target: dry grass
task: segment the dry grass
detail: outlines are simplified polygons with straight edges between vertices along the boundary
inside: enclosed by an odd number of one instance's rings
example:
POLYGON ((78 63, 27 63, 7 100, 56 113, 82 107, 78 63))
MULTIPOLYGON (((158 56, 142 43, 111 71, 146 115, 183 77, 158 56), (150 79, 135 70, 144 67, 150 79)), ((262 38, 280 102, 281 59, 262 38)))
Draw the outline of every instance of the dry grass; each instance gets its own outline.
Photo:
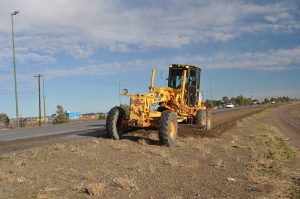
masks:
POLYGON ((168 153, 167 154, 164 147, 152 147, 150 148, 145 148, 145 152, 153 155, 159 156, 165 158, 169 156, 168 153))
POLYGON ((92 138, 92 140, 90 141, 92 144, 97 145, 101 142, 100 139, 96 138, 92 138))
POLYGON ((114 141, 116 142, 112 143, 112 147, 111 148, 115 150, 126 150, 130 147, 127 146, 129 145, 125 143, 120 141, 114 141))
POLYGON ((200 152, 203 157, 205 157, 209 156, 209 155, 211 152, 211 147, 210 149, 209 144, 207 144, 204 142, 200 142, 202 141, 193 143, 192 147, 200 152))
POLYGON ((114 179, 114 185, 119 188, 129 191, 133 189, 136 189, 137 187, 134 181, 133 180, 121 177, 118 177, 114 179))
POLYGON ((35 199, 48 199, 52 198, 50 197, 45 194, 35 194, 35 196, 34 194, 32 198, 35 199))
POLYGON ((85 189, 85 191, 88 195, 97 196, 101 196, 103 194, 104 190, 104 189, 106 185, 105 183, 90 183, 92 184, 88 184, 85 189))
POLYGON ((280 133, 278 129, 272 125, 259 122, 256 128, 257 134, 249 136, 255 144, 250 146, 253 156, 253 162, 248 165, 249 176, 253 183, 259 184, 265 187, 269 187, 270 191, 266 197, 271 198, 277 198, 283 196, 287 193, 289 193, 290 197, 295 194, 295 190, 299 189, 299 185, 295 185, 290 179, 293 177, 300 175, 300 172, 296 170, 286 169, 286 165, 295 158, 296 154, 284 141, 280 136, 280 133))
POLYGON ((170 159, 166 159, 164 162, 164 164, 172 167, 178 166, 179 164, 177 159, 172 158, 170 159))
POLYGON ((61 150, 65 149, 65 145, 61 143, 58 143, 54 145, 54 150, 61 150))
POLYGON ((298 106, 294 106, 296 107, 292 112, 292 114, 300 118, 300 104, 296 105, 298 106))
POLYGON ((223 160, 222 159, 218 159, 215 164, 214 166, 217 168, 225 168, 226 165, 225 164, 223 160))

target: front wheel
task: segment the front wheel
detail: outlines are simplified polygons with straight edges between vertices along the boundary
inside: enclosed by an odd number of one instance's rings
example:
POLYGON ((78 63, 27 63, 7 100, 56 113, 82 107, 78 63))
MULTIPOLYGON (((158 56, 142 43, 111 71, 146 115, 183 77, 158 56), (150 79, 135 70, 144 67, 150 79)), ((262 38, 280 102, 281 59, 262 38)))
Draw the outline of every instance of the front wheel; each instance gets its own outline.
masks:
POLYGON ((167 110, 162 112, 160 124, 158 132, 159 136, 161 142, 167 146, 174 146, 176 142, 176 140, 178 129, 178 124, 176 115, 173 111, 167 110))
POLYGON ((123 120, 126 119, 126 114, 123 108, 119 107, 113 107, 109 112, 107 116, 106 123, 106 129, 108 136, 116 140, 118 140, 122 138, 123 134, 125 134, 127 130, 127 125, 123 124, 123 120))

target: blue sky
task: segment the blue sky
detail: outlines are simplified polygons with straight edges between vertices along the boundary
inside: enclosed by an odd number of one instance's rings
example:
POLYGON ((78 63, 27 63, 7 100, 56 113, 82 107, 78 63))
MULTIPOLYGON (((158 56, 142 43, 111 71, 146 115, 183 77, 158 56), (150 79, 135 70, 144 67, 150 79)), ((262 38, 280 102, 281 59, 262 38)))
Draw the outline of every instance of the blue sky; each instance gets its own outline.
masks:
MULTIPOLYGON (((0 0, 0 112, 6 113, 11 117, 15 117, 15 107, 12 54, 10 12, 20 9, 20 13, 14 17, 18 88, 19 92, 19 111, 21 116, 38 116, 38 96, 37 79, 32 77, 39 72, 45 73, 45 91, 48 115, 54 113, 58 104, 71 111, 88 112, 108 111, 111 107, 119 103, 118 90, 119 80, 122 88, 127 88, 130 93, 146 92, 149 85, 151 70, 154 66, 157 70, 156 86, 165 86, 168 67, 169 63, 187 63, 197 65, 202 68, 201 88, 205 98, 210 97, 210 82, 211 80, 213 99, 220 99, 223 95, 231 96, 242 95, 261 99, 265 97, 281 96, 300 97, 300 1, 294 0, 275 1, 209 0, 172 0, 158 1, 130 0, 126 1, 92 0, 87 1, 73 0, 26 0, 0 0)), ((122 97, 122 102, 127 103, 128 99, 122 97)))

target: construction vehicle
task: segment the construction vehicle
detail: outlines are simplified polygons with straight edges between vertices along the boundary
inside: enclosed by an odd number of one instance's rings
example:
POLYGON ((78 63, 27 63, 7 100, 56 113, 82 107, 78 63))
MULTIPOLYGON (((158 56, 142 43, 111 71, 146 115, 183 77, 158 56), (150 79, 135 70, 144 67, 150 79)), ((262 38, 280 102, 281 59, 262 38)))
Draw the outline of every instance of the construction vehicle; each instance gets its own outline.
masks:
POLYGON ((158 136, 162 144, 169 146, 175 146, 178 129, 178 123, 193 124, 208 131, 211 129, 211 114, 202 101, 202 98, 200 94, 200 78, 201 68, 188 64, 170 64, 169 68, 168 87, 162 88, 154 87, 154 82, 156 70, 152 69, 151 83, 149 89, 149 93, 143 94, 128 94, 128 90, 124 88, 122 95, 130 98, 130 104, 129 113, 127 116, 124 109, 120 107, 115 107, 110 110, 107 116, 106 123, 106 129, 108 136, 118 141, 126 133, 128 128, 136 127, 143 128, 151 127, 158 128, 158 136))

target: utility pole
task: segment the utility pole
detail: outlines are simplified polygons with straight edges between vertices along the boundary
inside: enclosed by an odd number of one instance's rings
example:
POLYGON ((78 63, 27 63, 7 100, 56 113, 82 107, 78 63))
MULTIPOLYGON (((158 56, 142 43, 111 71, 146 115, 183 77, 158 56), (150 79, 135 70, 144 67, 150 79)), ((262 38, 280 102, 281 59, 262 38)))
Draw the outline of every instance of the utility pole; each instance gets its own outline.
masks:
POLYGON ((17 124, 17 128, 19 128, 19 120, 18 103, 18 99, 17 84, 16 73, 16 69, 15 52, 14 35, 14 29, 13 20, 13 16, 17 15, 19 12, 20 11, 15 11, 11 13, 12 30, 12 39, 13 55, 14 72, 15 94, 15 98, 16 108, 16 116, 17 124))
POLYGON ((41 101, 40 86, 40 78, 44 76, 40 73, 39 74, 34 76, 35 77, 39 78, 38 79, 38 85, 39 99, 39 126, 41 126, 41 101))
POLYGON ((43 93, 44 107, 44 122, 46 125, 46 99, 44 85, 44 80, 45 76, 43 76, 43 93))

